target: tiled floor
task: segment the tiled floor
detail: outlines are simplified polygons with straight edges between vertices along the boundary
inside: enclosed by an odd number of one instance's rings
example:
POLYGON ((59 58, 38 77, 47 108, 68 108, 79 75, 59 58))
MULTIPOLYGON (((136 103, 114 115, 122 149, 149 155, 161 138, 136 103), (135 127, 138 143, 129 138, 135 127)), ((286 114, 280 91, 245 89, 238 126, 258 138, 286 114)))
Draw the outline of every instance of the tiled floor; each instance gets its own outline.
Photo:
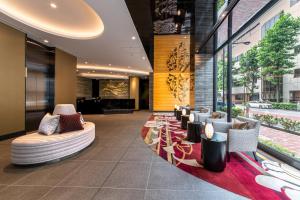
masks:
POLYGON ((153 154, 149 148, 145 145, 140 136, 140 131, 142 126, 150 115, 148 112, 135 112, 134 114, 122 115, 105 115, 85 116, 86 121, 92 121, 96 123, 96 140, 91 146, 75 156, 60 162, 36 167, 17 167, 10 165, 9 156, 9 141, 0 141, 0 200, 92 200, 180 200, 184 199, 188 200, 199 199, 244 199, 239 196, 208 183, 182 171, 153 154))

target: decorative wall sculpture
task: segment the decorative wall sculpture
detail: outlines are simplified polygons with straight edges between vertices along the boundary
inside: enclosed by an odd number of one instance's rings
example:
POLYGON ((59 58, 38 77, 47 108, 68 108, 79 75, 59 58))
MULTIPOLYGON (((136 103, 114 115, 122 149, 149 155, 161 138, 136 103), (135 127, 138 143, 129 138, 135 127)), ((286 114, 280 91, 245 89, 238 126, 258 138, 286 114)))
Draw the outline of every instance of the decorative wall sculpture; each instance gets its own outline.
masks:
POLYGON ((129 81, 127 80, 100 80, 100 84, 99 88, 100 92, 100 97, 105 98, 129 98, 129 81))
POLYGON ((191 98, 193 91, 193 85, 190 70, 190 40, 188 36, 178 35, 172 35, 168 36, 155 36, 154 41, 154 61, 155 59, 154 68, 154 110, 159 111, 165 111, 174 109, 174 104, 185 105, 191 105, 193 102, 191 98))

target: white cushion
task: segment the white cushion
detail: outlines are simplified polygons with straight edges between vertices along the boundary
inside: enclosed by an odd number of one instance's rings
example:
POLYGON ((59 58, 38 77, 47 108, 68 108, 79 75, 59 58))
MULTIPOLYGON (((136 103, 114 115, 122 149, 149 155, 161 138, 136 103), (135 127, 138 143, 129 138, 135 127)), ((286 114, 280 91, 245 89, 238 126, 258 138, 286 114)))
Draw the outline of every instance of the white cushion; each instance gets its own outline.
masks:
POLYGON ((43 118, 40 123, 38 130, 38 132, 46 135, 50 135, 54 133, 58 126, 59 122, 60 115, 52 115, 48 113, 43 117, 43 118))
POLYGON ((57 114, 69 115, 76 114, 76 112, 75 108, 73 104, 57 104, 55 107, 54 112, 53 110, 53 114, 59 115, 57 114))

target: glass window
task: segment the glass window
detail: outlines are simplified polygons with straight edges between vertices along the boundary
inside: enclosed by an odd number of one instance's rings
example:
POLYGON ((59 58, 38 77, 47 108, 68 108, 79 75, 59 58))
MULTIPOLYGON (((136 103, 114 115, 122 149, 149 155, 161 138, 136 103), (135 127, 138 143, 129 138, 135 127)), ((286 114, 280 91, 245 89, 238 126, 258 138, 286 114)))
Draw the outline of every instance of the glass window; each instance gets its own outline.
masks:
POLYGON ((226 46, 217 53, 217 65, 218 69, 217 74, 218 72, 217 79, 217 94, 218 92, 217 99, 217 110, 222 111, 226 111, 227 97, 227 46, 226 46))
MULTIPOLYGON (((290 8, 290 1, 280 0, 270 8, 233 39, 232 53, 233 65, 233 80, 232 95, 233 103, 236 107, 241 109, 240 115, 255 119, 260 120, 262 124, 260 131, 259 140, 261 144, 296 160, 300 161, 300 150, 291 144, 300 144, 300 136, 292 133, 300 134, 300 120, 299 116, 300 104, 300 92, 299 85, 294 78, 300 77, 300 34, 291 30, 290 26, 285 26, 285 24, 297 22, 299 15, 300 3, 295 4, 290 8), (290 66, 279 66, 275 67, 275 61, 280 64, 283 58, 290 66), (288 69, 284 72, 283 68, 288 69), (287 42, 293 40, 296 42, 287 42), (281 52, 287 52, 286 54, 281 52)), ((239 14, 236 10, 233 19, 233 25, 237 28, 237 24, 247 21, 251 15, 248 18, 238 19, 239 14)), ((244 7, 240 4, 245 2, 245 0, 240 0, 238 9, 244 7)), ((219 51, 218 53, 218 65, 221 59, 219 51)), ((218 92, 222 91, 220 86, 218 92)))
POLYGON ((299 2, 300 2, 300 0, 290 0, 290 6, 292 7, 293 6, 299 2))
POLYGON ((295 69, 294 72, 294 78, 296 78, 300 77, 300 69, 295 69))
POLYGON ((261 29, 261 38, 264 38, 265 35, 269 29, 273 27, 273 26, 278 20, 280 16, 280 14, 277 14, 277 15, 273 17, 265 23, 263 25, 261 29))

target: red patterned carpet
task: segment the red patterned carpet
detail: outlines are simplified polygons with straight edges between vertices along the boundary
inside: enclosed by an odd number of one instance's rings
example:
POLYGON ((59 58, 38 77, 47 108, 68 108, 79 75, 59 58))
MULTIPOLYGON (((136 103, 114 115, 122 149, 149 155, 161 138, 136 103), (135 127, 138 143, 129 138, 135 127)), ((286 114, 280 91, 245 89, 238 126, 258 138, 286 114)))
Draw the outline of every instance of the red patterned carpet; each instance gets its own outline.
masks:
POLYGON ((201 156, 201 143, 191 143, 183 139, 186 137, 186 131, 180 128, 180 122, 176 121, 173 117, 161 116, 152 116, 149 121, 157 119, 168 121, 168 125, 165 124, 159 129, 149 126, 148 127, 144 126, 141 134, 146 144, 148 144, 158 155, 179 168, 199 178, 227 190, 251 199, 289 199, 282 193, 262 186, 255 182, 255 177, 264 173, 262 166, 246 154, 238 153, 232 153, 230 162, 227 162, 225 170, 222 172, 212 172, 207 170, 202 167, 201 156))

